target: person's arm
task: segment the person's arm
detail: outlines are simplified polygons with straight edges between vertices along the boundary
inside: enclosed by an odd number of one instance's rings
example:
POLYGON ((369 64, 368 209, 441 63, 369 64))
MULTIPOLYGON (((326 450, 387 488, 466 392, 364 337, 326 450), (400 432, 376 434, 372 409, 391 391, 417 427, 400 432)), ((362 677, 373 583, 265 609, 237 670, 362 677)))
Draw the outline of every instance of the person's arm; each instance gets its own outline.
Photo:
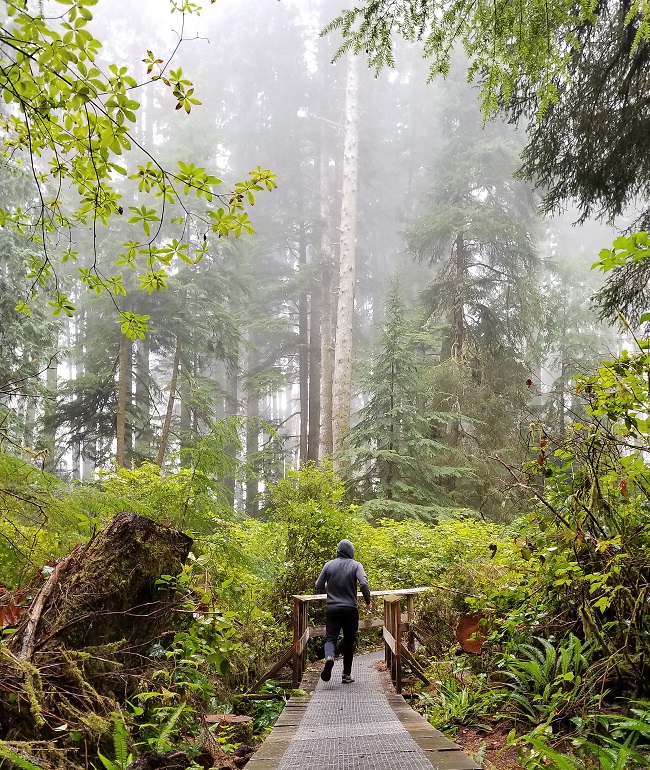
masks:
POLYGON ((326 564, 323 568, 315 584, 315 588, 318 593, 324 592, 326 586, 328 574, 328 570, 327 569, 328 565, 326 564))
POLYGON ((364 598, 367 607, 369 607, 371 603, 371 597, 370 590, 366 574, 362 565, 358 562, 357 571, 357 579, 359 583, 361 592, 364 598))

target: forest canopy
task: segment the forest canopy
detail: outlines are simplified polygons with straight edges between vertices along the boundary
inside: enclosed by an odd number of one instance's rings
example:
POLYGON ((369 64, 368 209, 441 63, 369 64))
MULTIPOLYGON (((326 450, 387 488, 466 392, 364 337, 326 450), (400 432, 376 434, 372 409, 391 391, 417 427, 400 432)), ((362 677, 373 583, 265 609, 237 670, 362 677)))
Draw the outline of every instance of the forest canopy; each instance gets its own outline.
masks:
MULTIPOLYGON (((596 214, 614 218, 636 199, 647 199, 650 192, 650 150, 646 139, 650 129, 648 107, 648 56, 650 49, 650 12, 647 2, 575 2, 571 0, 518 0, 511 2, 373 0, 344 11, 327 26, 328 30, 340 30, 345 38, 338 55, 348 50, 364 55, 375 70, 394 65, 396 37, 419 43, 425 57, 430 59, 430 77, 449 74, 453 52, 462 47, 468 59, 468 78, 480 85, 484 114, 489 117, 501 110, 528 129, 530 141, 523 154, 523 173, 543 191, 545 209, 556 210, 576 198, 583 218, 596 214)), ((650 216, 646 208, 638 218, 638 227, 646 227, 650 216)))

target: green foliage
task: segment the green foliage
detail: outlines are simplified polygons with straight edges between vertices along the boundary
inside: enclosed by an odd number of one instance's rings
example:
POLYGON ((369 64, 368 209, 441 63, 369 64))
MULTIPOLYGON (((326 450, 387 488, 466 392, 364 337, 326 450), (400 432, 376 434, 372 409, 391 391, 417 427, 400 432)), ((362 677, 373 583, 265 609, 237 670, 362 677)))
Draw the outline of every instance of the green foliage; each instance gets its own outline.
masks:
POLYGON ((526 770, 540 770, 545 767, 554 770, 591 770, 595 768, 602 770, 640 770, 647 767, 650 760, 650 722, 647 704, 641 703, 630 709, 631 716, 611 715, 597 717, 594 725, 595 731, 588 738, 581 735, 571 740, 572 754, 567 754, 558 750, 555 745, 565 743, 560 736, 555 736, 547 729, 537 729, 521 737, 518 742, 523 750, 523 764, 526 770))
POLYGON ((344 503, 344 484, 335 474, 331 463, 325 463, 321 469, 309 464, 298 471, 290 470, 283 479, 270 486, 267 495, 267 507, 273 521, 280 526, 280 537, 274 543, 284 563, 277 584, 280 595, 286 603, 292 593, 312 593, 315 581, 324 563, 335 557, 337 543, 344 538, 355 539, 355 531, 361 520, 358 513, 344 503))
MULTIPOLYGON (((551 5, 535 0, 520 0, 495 6, 487 2, 470 2, 466 0, 449 0, 440 4, 415 0, 377 0, 360 4, 344 12, 326 27, 326 31, 341 30, 345 40, 338 52, 339 56, 347 50, 366 54, 371 67, 377 69, 394 64, 394 34, 402 36, 408 41, 422 41, 425 55, 432 59, 430 74, 447 76, 450 68, 452 52, 457 46, 462 47, 469 59, 469 77, 481 79, 484 109, 487 114, 495 113, 499 102, 508 101, 522 79, 530 80, 540 101, 541 112, 556 101, 558 83, 568 78, 568 67, 575 44, 575 28, 582 24, 591 24, 594 19, 594 5, 590 3, 573 4, 564 0, 557 0, 551 5)), ((645 6, 641 12, 643 18, 648 18, 645 6)))
POLYGON ((375 519, 384 518, 402 519, 411 517, 430 520, 450 512, 452 503, 445 489, 449 481, 469 475, 468 469, 458 466, 463 456, 444 440, 445 428, 450 419, 459 419, 460 415, 437 411, 433 408, 430 381, 427 376, 435 353, 435 341, 432 335, 423 330, 410 318, 395 280, 386 302, 386 320, 379 331, 378 350, 372 358, 361 386, 370 397, 358 414, 358 422, 350 431, 348 441, 351 450, 344 457, 350 463, 351 483, 359 495, 367 501, 363 508, 365 514, 375 519))
POLYGON ((44 765, 36 763, 26 757, 17 750, 12 748, 3 742, 0 742, 0 757, 4 760, 6 760, 22 770, 43 770, 44 765))
POLYGON ((453 674, 437 684, 435 694, 431 695, 424 693, 419 694, 419 708, 422 708, 427 719, 434 727, 446 732, 453 732, 456 726, 465 725, 484 726, 485 717, 494 709, 499 697, 498 693, 486 685, 485 678, 481 676, 465 677, 465 681, 461 682, 453 674))
POLYGON ((5 582, 12 586, 22 583, 45 563, 68 551, 78 542, 90 535, 92 524, 92 515, 76 506, 69 505, 68 490, 63 482, 15 456, 0 452, 0 571, 5 582))
POLYGON ((512 691, 510 697, 516 713, 536 724, 549 724, 553 722, 560 722, 577 713, 585 713, 596 708, 604 694, 594 695, 593 682, 587 674, 594 645, 584 643, 578 638, 571 634, 559 644, 540 638, 535 639, 536 644, 523 644, 518 647, 515 655, 506 654, 498 664, 507 680, 506 684, 512 691))
POLYGON ((508 543, 508 531, 505 527, 468 517, 442 519, 434 527, 412 521, 381 520, 375 527, 365 528, 357 548, 360 558, 373 578, 373 585, 389 588, 443 584, 447 588, 465 590, 471 594, 475 592, 482 595, 510 581, 512 573, 509 566, 513 559, 513 550, 508 543), (494 554, 490 546, 497 542, 501 544, 494 554))
MULTIPOLYGON (((0 121, 3 132, 3 155, 11 164, 25 164, 37 190, 39 204, 33 213, 18 202, 0 207, 0 225, 30 236, 33 246, 25 276, 31 281, 31 289, 15 308, 26 314, 37 291, 50 295, 53 313, 71 315, 76 308, 70 296, 61 289, 58 274, 63 263, 77 259, 76 230, 88 226, 93 229, 94 257, 90 267, 81 266, 77 276, 81 284, 96 294, 107 293, 115 298, 126 293, 123 277, 117 270, 123 265, 137 271, 141 291, 157 292, 166 288, 169 267, 177 259, 196 264, 210 247, 207 239, 253 231, 245 207, 253 204, 258 191, 275 188, 274 174, 260 167, 250 172, 248 180, 237 182, 228 193, 216 191, 222 181, 204 169, 181 161, 176 171, 164 169, 136 140, 133 132, 140 103, 131 97, 139 85, 126 68, 100 62, 101 43, 87 30, 96 0, 65 0, 63 13, 53 18, 5 0, 0 83, 1 96, 9 108, 0 121), (130 179, 147 198, 140 206, 132 206, 128 224, 141 229, 143 238, 125 243, 126 256, 121 254, 110 267, 98 264, 97 225, 107 226, 123 213, 121 178, 130 179), (169 231, 182 241, 195 228, 198 236, 184 250, 168 248, 169 231), (129 151, 139 149, 146 159, 135 163, 129 151), (70 196, 61 195, 62 188, 73 190, 70 196), (197 208, 189 209, 192 198, 197 208)), ((160 81, 172 94, 177 108, 189 113, 192 106, 200 103, 182 69, 166 71, 169 64, 150 51, 146 60, 152 81, 160 81)), ((147 332, 148 315, 124 309, 118 313, 123 331, 133 341, 147 332)), ((192 3, 172 4, 172 9, 184 13, 199 12, 200 6, 192 3)))
POLYGON ((98 756, 103 765, 106 770, 125 770, 133 762, 133 756, 128 751, 128 736, 127 729, 124 723, 121 719, 115 719, 112 736, 115 760, 106 757, 98 750, 98 756))
MULTIPOLYGON (((284 708, 285 702, 283 698, 269 700, 252 700, 247 703, 246 712, 254 718, 253 727, 255 735, 264 735, 270 731, 284 708)), ((282 694, 283 692, 279 686, 272 680, 267 680, 259 689, 259 693, 273 693, 282 694)))

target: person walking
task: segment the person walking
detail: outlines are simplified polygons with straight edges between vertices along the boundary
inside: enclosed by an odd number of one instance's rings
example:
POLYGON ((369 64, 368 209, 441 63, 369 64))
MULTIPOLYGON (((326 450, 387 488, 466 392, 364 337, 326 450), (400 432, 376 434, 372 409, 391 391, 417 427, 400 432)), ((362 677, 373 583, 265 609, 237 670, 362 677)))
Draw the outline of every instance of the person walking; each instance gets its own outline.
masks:
POLYGON ((325 663, 320 676, 323 681, 329 681, 334 666, 337 643, 340 632, 343 631, 343 668, 342 683, 350 683, 355 681, 351 673, 355 641, 359 623, 357 588, 358 583, 367 607, 371 605, 371 595, 366 574, 362 565, 354 559, 354 546, 349 540, 345 539, 340 541, 337 547, 337 558, 329 561, 324 565, 315 585, 317 593, 325 591, 327 595, 326 610, 325 663))

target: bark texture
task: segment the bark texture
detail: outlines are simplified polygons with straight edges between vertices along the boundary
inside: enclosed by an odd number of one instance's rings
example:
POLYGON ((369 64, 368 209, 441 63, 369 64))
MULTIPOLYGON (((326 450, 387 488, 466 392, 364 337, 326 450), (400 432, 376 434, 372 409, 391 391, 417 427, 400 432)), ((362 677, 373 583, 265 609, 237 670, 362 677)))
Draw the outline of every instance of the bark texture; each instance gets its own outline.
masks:
POLYGON ((345 109, 345 122, 342 196, 338 302, 337 306, 334 372, 332 395, 333 450, 335 454, 342 449, 345 436, 349 428, 351 405, 353 327, 354 314, 356 238, 358 155, 358 58, 350 54, 348 60, 345 109))

